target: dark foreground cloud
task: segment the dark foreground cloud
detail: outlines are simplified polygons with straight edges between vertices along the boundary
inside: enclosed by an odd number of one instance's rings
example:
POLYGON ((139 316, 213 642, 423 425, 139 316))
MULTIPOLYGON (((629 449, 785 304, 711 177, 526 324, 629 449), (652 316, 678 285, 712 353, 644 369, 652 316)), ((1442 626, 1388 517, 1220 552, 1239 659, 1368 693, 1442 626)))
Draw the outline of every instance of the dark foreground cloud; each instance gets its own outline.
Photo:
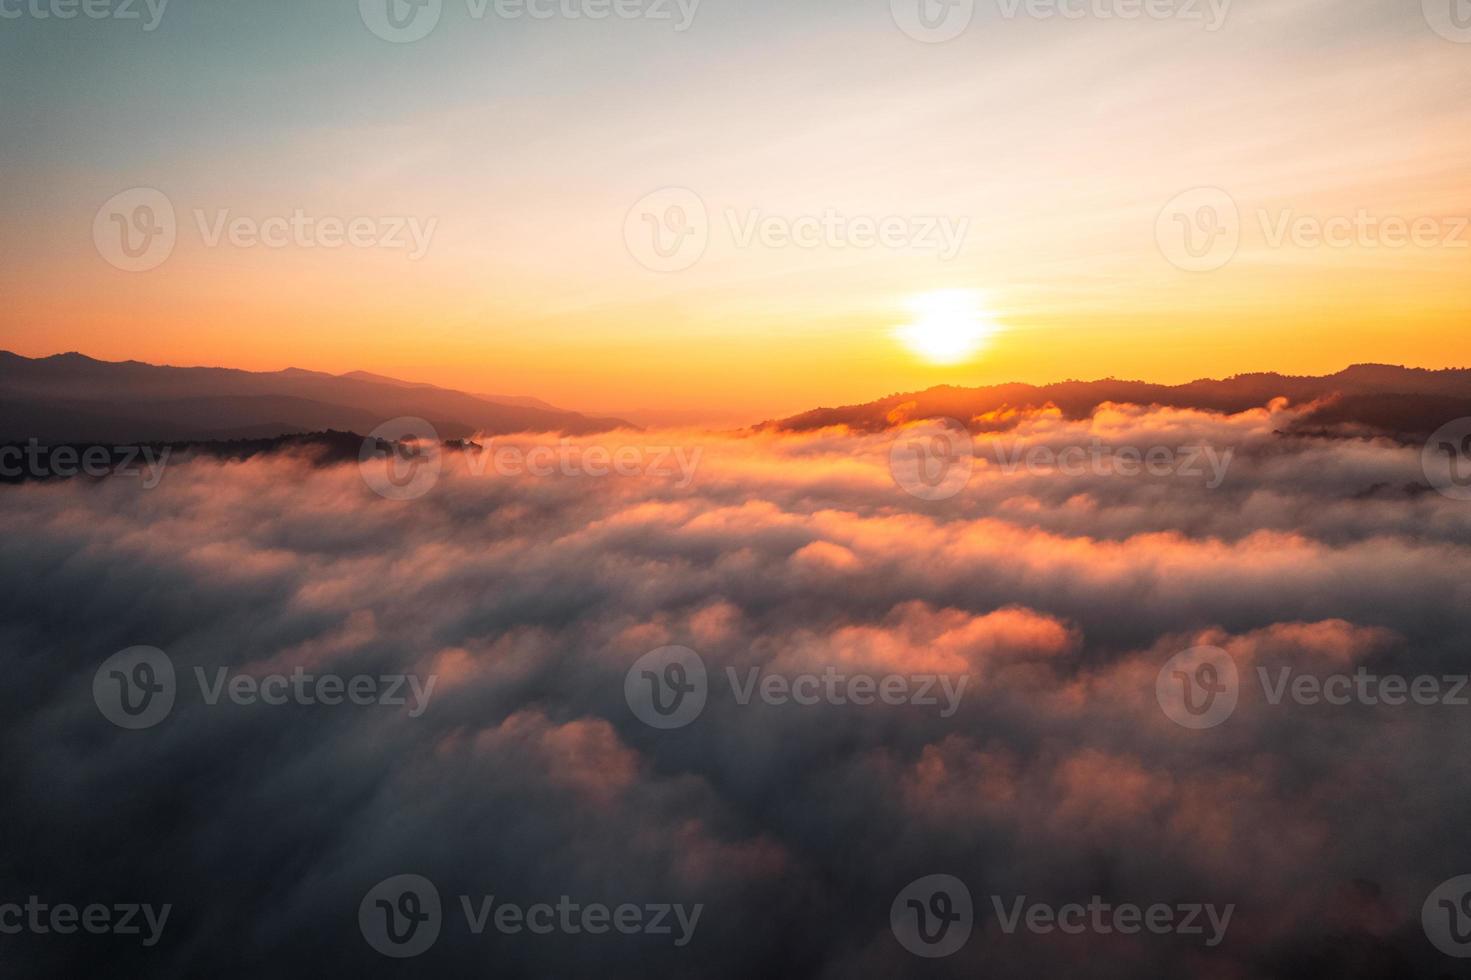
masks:
MULTIPOLYGON (((0 930, 0 961, 13 976, 911 976, 1452 976, 1462 971, 1428 936, 1421 908, 1440 884, 1471 870, 1465 831, 1471 690, 1451 690, 1471 664, 1471 505, 1430 489, 1417 446, 1287 437, 1293 411, 1278 403, 1236 415, 1107 405, 1084 421, 1041 410, 973 443, 966 480, 912 485, 904 454, 929 448, 933 433, 629 433, 505 444, 511 461, 542 445, 550 475, 448 452, 436 482, 413 500, 385 500, 353 462, 318 466, 309 449, 241 461, 175 460, 155 489, 119 478, 6 486, 0 516, 0 930), (910 884, 933 874, 963 883, 975 914, 948 957, 918 957, 901 942, 910 884), (580 461, 590 446, 629 450, 627 473, 592 476, 580 461), (174 670, 172 706, 142 698, 143 665, 174 670), (85 929, 137 903, 137 934, 85 929), (1125 928, 1156 905, 1160 929, 1125 928)), ((946 906, 927 885, 919 895, 931 937, 946 906)), ((1454 897, 1430 922, 1471 929, 1454 897)))

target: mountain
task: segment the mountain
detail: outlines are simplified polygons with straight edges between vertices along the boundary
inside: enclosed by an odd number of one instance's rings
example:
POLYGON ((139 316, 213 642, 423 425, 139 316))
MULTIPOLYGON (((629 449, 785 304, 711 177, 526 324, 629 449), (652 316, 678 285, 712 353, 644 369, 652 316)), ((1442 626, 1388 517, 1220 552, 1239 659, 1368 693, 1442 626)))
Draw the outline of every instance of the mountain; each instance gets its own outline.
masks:
POLYGON ((73 353, 35 359, 0 350, 0 441, 83 442, 111 443, 182 440, 256 439, 334 429, 366 434, 389 419, 406 416, 427 419, 446 440, 523 431, 548 431, 577 435, 632 426, 620 419, 592 417, 559 409, 533 399, 499 399, 359 372, 337 375, 291 368, 273 373, 221 368, 157 366, 136 361, 108 362, 73 353))
MULTIPOLYGON (((542 400, 527 396, 514 396, 474 393, 473 397, 500 404, 537 408, 552 411, 567 411, 542 400)), ((364 371, 352 371, 337 377, 342 377, 381 383, 404 387, 421 388, 435 387, 424 383, 407 382, 364 371)))
POLYGON ((1430 370, 1361 363, 1329 376, 1301 377, 1270 373, 1243 374, 1222 380, 1204 379, 1173 386, 1121 380, 1069 381, 1042 386, 1016 383, 984 387, 939 386, 918 392, 894 394, 874 402, 834 408, 820 408, 781 420, 763 423, 761 428, 801 431, 839 425, 862 431, 879 431, 901 422, 932 417, 950 417, 967 421, 974 431, 1005 429, 1015 423, 1004 412, 1055 406, 1071 419, 1089 417, 1103 402, 1128 403, 1235 413, 1262 406, 1281 396, 1292 404, 1313 406, 1295 423, 1294 430, 1335 435, 1385 435, 1408 440, 1421 439, 1453 418, 1471 416, 1471 369, 1430 370))

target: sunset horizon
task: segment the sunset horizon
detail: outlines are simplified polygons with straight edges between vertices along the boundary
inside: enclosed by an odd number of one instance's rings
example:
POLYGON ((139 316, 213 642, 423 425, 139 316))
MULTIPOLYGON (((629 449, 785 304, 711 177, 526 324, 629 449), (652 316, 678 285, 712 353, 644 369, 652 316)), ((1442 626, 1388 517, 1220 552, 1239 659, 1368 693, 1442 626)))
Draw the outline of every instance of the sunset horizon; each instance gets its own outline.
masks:
POLYGON ((1456 108, 1471 91, 1456 23, 1358 0, 1289 4, 1158 0, 1147 15, 1099 17, 1081 0, 935 0, 935 28, 875 3, 844 15, 830 2, 797 11, 643 0, 604 20, 542 16, 538 5, 399 1, 412 31, 353 8, 306 11, 278 2, 258 14, 181 0, 135 22, 27 16, 6 21, 12 78, 32 80, 35 96, 0 110, 16 140, 4 153, 3 345, 32 357, 77 348, 102 359, 403 374, 453 388, 522 377, 546 400, 732 421, 755 401, 769 414, 930 385, 1131 376, 1168 383, 1261 370, 1320 375, 1349 359, 1442 368, 1457 363, 1471 306, 1464 284, 1471 255, 1471 188, 1458 176, 1471 142, 1456 108), (981 342, 936 360, 897 339, 925 295, 974 294, 990 324, 981 342), (44 53, 53 35, 94 60, 74 78, 44 53), (198 89, 206 50, 229 117, 217 115, 198 89), (129 74, 126 93, 105 94, 107 64, 129 74), (293 31, 295 48, 270 49, 274 29, 293 31), (229 87, 263 63, 263 86, 229 87), (96 108, 78 101, 102 87, 96 108))
MULTIPOLYGON (((771 409, 704 408, 656 403, 619 408, 585 403, 579 399, 548 394, 532 381, 521 379, 516 385, 499 383, 503 379, 493 372, 468 376, 471 380, 458 384, 437 380, 432 375, 410 374, 392 363, 368 369, 349 361, 320 368, 302 363, 283 363, 278 366, 250 367, 226 363, 191 363, 156 361, 141 357, 111 358, 73 349, 47 352, 1 351, 34 360, 75 355, 104 363, 125 363, 131 361, 160 367, 207 368, 262 373, 304 371, 343 377, 366 373, 393 380, 479 394, 500 387, 499 395, 535 398, 582 414, 620 417, 645 427, 675 426, 728 428, 746 426, 798 414, 807 410, 857 404, 936 387, 981 388, 1019 384, 1040 387, 1067 382, 1130 381, 1172 386, 1205 380, 1227 380, 1244 375, 1277 374, 1293 377, 1326 377, 1361 366, 1385 366, 1432 372, 1466 370, 1471 361, 1423 364, 1371 360, 1336 361, 1325 358, 1324 368, 1292 370, 1262 367, 1208 374, 1182 374, 1151 377, 1111 374, 1026 377, 984 374, 973 364, 945 371, 937 377, 916 376, 913 386, 898 385, 826 397, 815 393, 812 399, 771 409)), ((909 377, 900 371, 895 377, 909 377)))
POLYGON ((1465 845, 1471 672, 1471 0, 0 0, 0 769, 0 971, 7 977, 755 980, 1442 980, 1471 975, 1471 854, 1465 845))

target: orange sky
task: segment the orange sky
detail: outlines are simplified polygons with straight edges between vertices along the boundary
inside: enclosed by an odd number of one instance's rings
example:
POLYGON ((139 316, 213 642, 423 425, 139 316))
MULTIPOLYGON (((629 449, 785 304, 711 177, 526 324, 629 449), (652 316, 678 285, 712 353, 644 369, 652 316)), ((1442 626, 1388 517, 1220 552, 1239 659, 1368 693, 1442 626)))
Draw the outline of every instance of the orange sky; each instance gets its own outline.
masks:
POLYGON ((97 85, 99 70, 29 63, 56 110, 0 108, 0 123, 24 138, 4 152, 6 225, 0 232, 0 346, 34 357, 74 349, 100 358, 267 369, 363 370, 482 392, 534 395, 567 407, 666 421, 742 422, 938 384, 1119 376, 1171 382, 1259 369, 1322 374, 1361 360, 1439 367, 1471 364, 1471 231, 1456 223, 1471 213, 1471 131, 1464 125, 1471 47, 1435 35, 1416 10, 1386 11, 1368 2, 1237 2, 1219 32, 1174 22, 985 20, 946 44, 922 44, 898 31, 883 8, 848 15, 824 4, 792 17, 791 31, 763 35, 730 9, 709 7, 680 35, 637 24, 444 24, 426 41, 394 46, 319 12, 302 13, 315 61, 291 61, 264 36, 232 32, 227 10, 183 15, 148 37, 100 33, 80 38, 77 56, 106 54, 108 71, 138 72, 127 92, 97 85), (422 258, 394 248, 211 243, 208 229, 225 212, 257 222, 299 209, 314 218, 412 218, 435 227, 422 258), (158 188, 175 209, 177 241, 164 262, 145 272, 120 271, 101 254, 92 229, 102 203, 132 187, 158 188), (894 339, 915 297, 939 290, 972 290, 998 332, 961 364, 933 365, 894 339), (689 188, 705 211, 703 251, 686 269, 649 269, 645 242, 667 211, 640 203, 660 188, 689 188), (1239 220, 1239 245, 1207 272, 1183 268, 1172 230, 1202 218, 1197 188, 1223 188, 1239 220), (826 213, 847 223, 899 219, 910 237, 897 246, 863 244, 853 232, 805 245, 742 235, 753 218, 787 227, 826 213), (1342 246, 1273 237, 1294 220, 1320 225, 1361 216, 1435 222, 1436 236, 1398 247, 1360 229, 1342 246), (205 86, 208 80, 267 66, 275 73, 264 91, 205 86), (965 228, 948 255, 919 233, 935 220, 965 228), (219 46, 213 61, 187 53, 190 39, 219 46))

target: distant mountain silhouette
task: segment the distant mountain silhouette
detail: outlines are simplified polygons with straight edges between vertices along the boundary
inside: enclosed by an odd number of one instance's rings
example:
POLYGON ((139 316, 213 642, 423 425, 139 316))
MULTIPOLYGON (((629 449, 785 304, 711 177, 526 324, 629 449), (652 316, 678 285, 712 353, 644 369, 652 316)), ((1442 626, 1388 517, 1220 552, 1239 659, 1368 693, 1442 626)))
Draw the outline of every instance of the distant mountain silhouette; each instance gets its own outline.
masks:
POLYGON ((389 419, 406 416, 429 420, 445 439, 463 439, 475 433, 500 434, 523 431, 547 431, 577 435, 633 426, 617 418, 594 418, 521 396, 504 400, 359 372, 340 376, 292 368, 275 372, 253 372, 233 369, 159 366, 134 361, 105 362, 73 352, 35 360, 0 350, 0 443, 36 439, 43 443, 120 443, 194 440, 259 439, 333 429, 367 433, 389 419))
POLYGON ((917 392, 891 395, 878 401, 836 408, 819 408, 786 419, 763 423, 760 428, 800 431, 839 425, 862 431, 880 431, 905 421, 946 416, 967 422, 973 430, 1005 430, 1016 423, 1003 415, 1008 410, 1038 409, 1052 404, 1070 418, 1086 418, 1105 402, 1141 404, 1235 413, 1264 405, 1281 396, 1294 405, 1314 405, 1294 426, 1294 432, 1333 435, 1384 435, 1407 440, 1422 439, 1449 420, 1471 415, 1471 369, 1454 369, 1437 371, 1363 363, 1326 377, 1300 377, 1269 373, 1244 374, 1221 380, 1204 379, 1173 386, 1122 380, 1068 381, 1042 386, 1015 383, 973 388, 940 386, 917 392))
MULTIPOLYGON (((535 408, 559 412, 568 411, 537 398, 526 396, 512 396, 478 393, 473 393, 473 397, 501 404, 535 408)), ((412 388, 431 388, 435 386, 424 383, 408 382, 364 371, 352 371, 337 377, 354 379, 412 388)))

